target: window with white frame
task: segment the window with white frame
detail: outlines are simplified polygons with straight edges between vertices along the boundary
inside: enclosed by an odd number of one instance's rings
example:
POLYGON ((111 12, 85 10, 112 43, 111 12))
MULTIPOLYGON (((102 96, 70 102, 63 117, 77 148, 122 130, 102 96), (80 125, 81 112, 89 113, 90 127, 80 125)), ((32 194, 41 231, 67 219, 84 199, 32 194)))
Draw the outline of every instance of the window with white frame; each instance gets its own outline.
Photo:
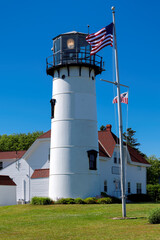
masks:
POLYGON ((117 164, 117 152, 114 152, 114 163, 117 164))
POLYGON ((107 180, 105 180, 104 183, 104 192, 107 192, 107 180))
POLYGON ((118 152, 118 157, 117 161, 120 165, 120 152, 118 152))
POLYGON ((137 194, 141 194, 142 192, 142 184, 140 183, 138 183, 136 184, 137 194))

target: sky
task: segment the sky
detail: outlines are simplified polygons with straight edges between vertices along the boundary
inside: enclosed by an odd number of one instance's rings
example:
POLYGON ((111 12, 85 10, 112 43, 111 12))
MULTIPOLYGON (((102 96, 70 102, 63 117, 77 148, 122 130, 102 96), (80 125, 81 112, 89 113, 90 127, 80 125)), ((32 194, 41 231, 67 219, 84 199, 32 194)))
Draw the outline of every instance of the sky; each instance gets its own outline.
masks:
MULTIPOLYGON (((136 131, 136 138, 141 145, 140 150, 148 156, 155 155, 160 158, 160 105, 159 101, 160 87, 160 74, 159 70, 160 46, 160 30, 159 32, 160 20, 159 16, 160 2, 157 0, 132 0, 128 1, 124 0, 101 0, 99 4, 94 0, 69 1, 33 0, 24 1, 18 0, 9 0, 7 1, 0 1, 0 20, 1 24, 0 29, 1 34, 0 41, 0 79, 1 83, 0 100, 0 134, 26 133, 39 130, 44 132, 49 130, 51 125, 50 120, 50 103, 52 87, 52 78, 46 75, 46 58, 52 54, 52 38, 62 33, 71 31, 88 32, 87 25, 90 25, 90 33, 93 33, 112 22, 112 14, 111 7, 115 6, 116 16, 116 27, 118 51, 119 71, 120 83, 129 86, 129 98, 128 111, 126 105, 123 103, 123 128, 126 132, 126 127, 130 127, 136 131)), ((115 76, 114 65, 114 53, 112 47, 106 47, 97 54, 102 56, 105 63, 105 71, 96 77, 97 107, 98 129, 101 125, 112 124, 112 131, 118 135, 118 131, 116 105, 112 104, 112 100, 116 94, 116 88, 111 84, 100 81, 101 78, 106 80, 113 81, 115 76)), ((121 92, 128 90, 122 87, 121 92)))

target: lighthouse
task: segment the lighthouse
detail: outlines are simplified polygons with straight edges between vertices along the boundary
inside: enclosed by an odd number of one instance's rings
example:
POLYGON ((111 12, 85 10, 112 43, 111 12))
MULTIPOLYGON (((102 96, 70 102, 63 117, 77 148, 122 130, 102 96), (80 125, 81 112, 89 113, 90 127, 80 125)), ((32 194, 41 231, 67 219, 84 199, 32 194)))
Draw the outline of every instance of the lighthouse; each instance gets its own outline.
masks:
POLYGON ((100 194, 100 183, 99 168, 98 145, 97 115, 96 100, 95 75, 102 73, 102 57, 96 55, 90 56, 90 46, 86 41, 86 34, 74 31, 69 33, 61 34, 53 39, 53 54, 47 58, 47 74, 53 77, 53 85, 51 102, 51 134, 50 157, 49 195, 50 198, 54 200, 71 197, 73 198, 82 197, 80 198, 92 197, 100 194))

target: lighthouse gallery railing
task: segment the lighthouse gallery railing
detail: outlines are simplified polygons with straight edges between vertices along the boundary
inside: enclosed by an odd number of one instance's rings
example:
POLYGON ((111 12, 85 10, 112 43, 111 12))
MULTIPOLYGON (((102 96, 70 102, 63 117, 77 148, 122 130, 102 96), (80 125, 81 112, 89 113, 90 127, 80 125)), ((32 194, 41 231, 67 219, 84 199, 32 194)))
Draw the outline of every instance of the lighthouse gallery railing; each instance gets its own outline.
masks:
POLYGON ((59 65, 77 65, 75 64, 90 65, 95 66, 102 70, 103 66, 102 65, 102 57, 99 57, 101 56, 95 54, 95 55, 90 56, 90 53, 88 52, 83 52, 81 51, 77 52, 73 51, 75 52, 68 51, 70 52, 65 51, 67 52, 59 52, 55 53, 47 58, 46 61, 46 66, 47 70, 53 67, 55 67, 59 65))

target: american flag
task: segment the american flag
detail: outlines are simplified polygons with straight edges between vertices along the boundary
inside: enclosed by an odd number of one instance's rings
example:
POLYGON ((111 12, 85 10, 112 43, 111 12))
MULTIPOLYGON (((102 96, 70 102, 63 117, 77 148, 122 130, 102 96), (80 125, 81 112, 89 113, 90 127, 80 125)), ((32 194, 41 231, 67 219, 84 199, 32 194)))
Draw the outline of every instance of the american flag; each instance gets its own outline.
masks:
MULTIPOLYGON (((126 93, 122 93, 120 96, 121 102, 122 103, 128 104, 128 92, 124 92, 126 93)), ((113 103, 117 103, 118 101, 118 97, 117 96, 113 99, 113 103)))
POLYGON ((113 23, 112 23, 107 26, 98 31, 98 32, 91 34, 86 37, 86 41, 90 44, 92 48, 90 54, 91 55, 93 55, 99 51, 106 46, 110 45, 113 46, 113 23))

